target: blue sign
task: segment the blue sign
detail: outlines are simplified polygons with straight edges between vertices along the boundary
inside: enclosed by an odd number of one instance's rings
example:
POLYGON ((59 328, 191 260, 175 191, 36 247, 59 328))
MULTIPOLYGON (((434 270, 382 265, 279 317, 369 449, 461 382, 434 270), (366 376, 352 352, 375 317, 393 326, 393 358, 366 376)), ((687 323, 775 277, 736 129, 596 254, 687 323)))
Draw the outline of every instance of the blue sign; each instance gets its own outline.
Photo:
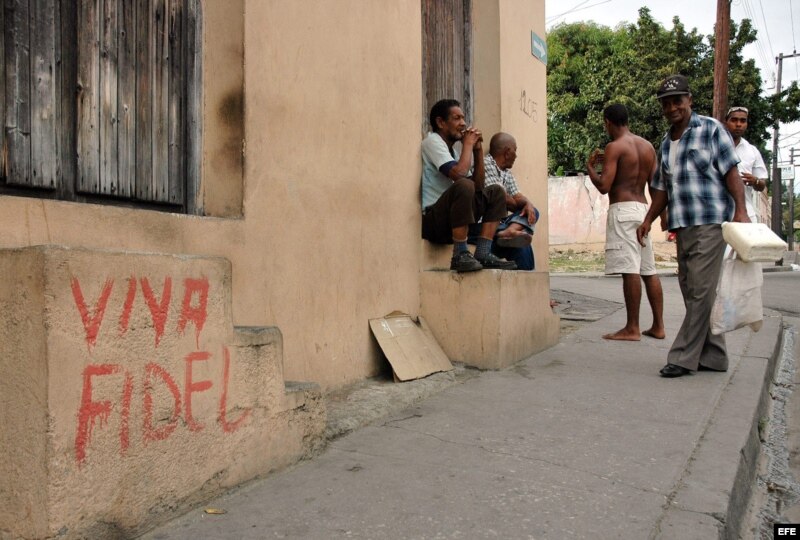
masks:
POLYGON ((531 34, 531 49, 532 55, 539 59, 547 66, 547 45, 545 40, 540 37, 532 31, 531 34))

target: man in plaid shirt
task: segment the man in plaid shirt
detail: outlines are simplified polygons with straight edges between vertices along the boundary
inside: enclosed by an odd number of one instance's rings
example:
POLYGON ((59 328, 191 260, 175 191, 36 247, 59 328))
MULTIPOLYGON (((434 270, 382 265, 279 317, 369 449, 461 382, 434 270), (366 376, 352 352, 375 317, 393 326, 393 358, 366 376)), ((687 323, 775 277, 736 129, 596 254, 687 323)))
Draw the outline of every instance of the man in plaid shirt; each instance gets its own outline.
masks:
MULTIPOLYGON (((484 158, 485 186, 500 185, 505 191, 506 207, 512 213, 501 220, 494 237, 492 252, 500 257, 515 261, 519 270, 533 270, 535 265, 531 245, 534 226, 539 217, 539 212, 527 198, 520 191, 511 170, 517 158, 517 143, 512 135, 500 131, 491 138, 489 152, 484 158)), ((473 226, 470 232, 474 236, 477 229, 473 226)))
POLYGON ((737 169, 738 159, 731 136, 719 121, 692 112, 692 98, 687 79, 681 75, 673 75, 664 80, 656 94, 665 117, 671 125, 661 144, 658 156, 659 165, 650 186, 652 201, 644 221, 637 231, 638 240, 643 243, 653 221, 667 208, 669 229, 677 233, 677 252, 679 268, 679 282, 686 309, 685 318, 668 354, 667 363, 660 372, 663 377, 680 377, 698 370, 727 371, 728 361, 724 336, 711 334, 709 321, 726 244, 722 237, 721 226, 722 221, 749 222, 744 199, 744 185, 737 169))

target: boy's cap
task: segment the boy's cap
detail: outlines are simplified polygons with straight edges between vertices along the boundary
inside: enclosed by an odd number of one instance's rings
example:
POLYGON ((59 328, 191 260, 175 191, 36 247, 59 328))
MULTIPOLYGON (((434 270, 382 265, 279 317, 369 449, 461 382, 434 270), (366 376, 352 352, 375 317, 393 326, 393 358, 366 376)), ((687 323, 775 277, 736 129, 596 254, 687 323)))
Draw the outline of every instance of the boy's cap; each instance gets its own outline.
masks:
POLYGON ((689 87, 688 81, 686 77, 680 74, 676 74, 668 77, 663 81, 658 90, 656 95, 657 99, 670 96, 679 95, 687 95, 691 93, 689 87))

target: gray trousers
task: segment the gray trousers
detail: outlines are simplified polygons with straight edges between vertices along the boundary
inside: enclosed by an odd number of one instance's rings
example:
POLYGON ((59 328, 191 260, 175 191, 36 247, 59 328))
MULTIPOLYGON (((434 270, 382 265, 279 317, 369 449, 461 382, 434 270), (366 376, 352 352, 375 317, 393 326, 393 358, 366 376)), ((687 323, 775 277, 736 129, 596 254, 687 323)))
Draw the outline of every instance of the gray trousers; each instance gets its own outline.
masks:
POLYGON ((724 335, 712 335, 710 329, 710 316, 716 296, 716 291, 726 244, 722 236, 720 223, 682 228, 677 231, 677 253, 679 269, 679 282, 686 310, 684 321, 668 353, 668 362, 695 371, 699 365, 717 370, 727 370, 728 360, 724 335))

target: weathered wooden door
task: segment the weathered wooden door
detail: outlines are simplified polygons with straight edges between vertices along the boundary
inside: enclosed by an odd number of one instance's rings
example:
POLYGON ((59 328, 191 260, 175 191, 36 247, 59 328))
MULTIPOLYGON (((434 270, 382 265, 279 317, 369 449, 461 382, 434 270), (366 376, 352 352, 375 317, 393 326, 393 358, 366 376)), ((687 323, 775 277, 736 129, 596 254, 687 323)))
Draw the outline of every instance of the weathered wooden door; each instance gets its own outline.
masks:
POLYGON ((472 35, 471 14, 471 0, 422 0, 423 108, 423 133, 430 130, 427 118, 431 107, 440 99, 451 98, 460 101, 469 123, 471 122, 473 106, 472 95, 472 69, 471 46, 472 35))

